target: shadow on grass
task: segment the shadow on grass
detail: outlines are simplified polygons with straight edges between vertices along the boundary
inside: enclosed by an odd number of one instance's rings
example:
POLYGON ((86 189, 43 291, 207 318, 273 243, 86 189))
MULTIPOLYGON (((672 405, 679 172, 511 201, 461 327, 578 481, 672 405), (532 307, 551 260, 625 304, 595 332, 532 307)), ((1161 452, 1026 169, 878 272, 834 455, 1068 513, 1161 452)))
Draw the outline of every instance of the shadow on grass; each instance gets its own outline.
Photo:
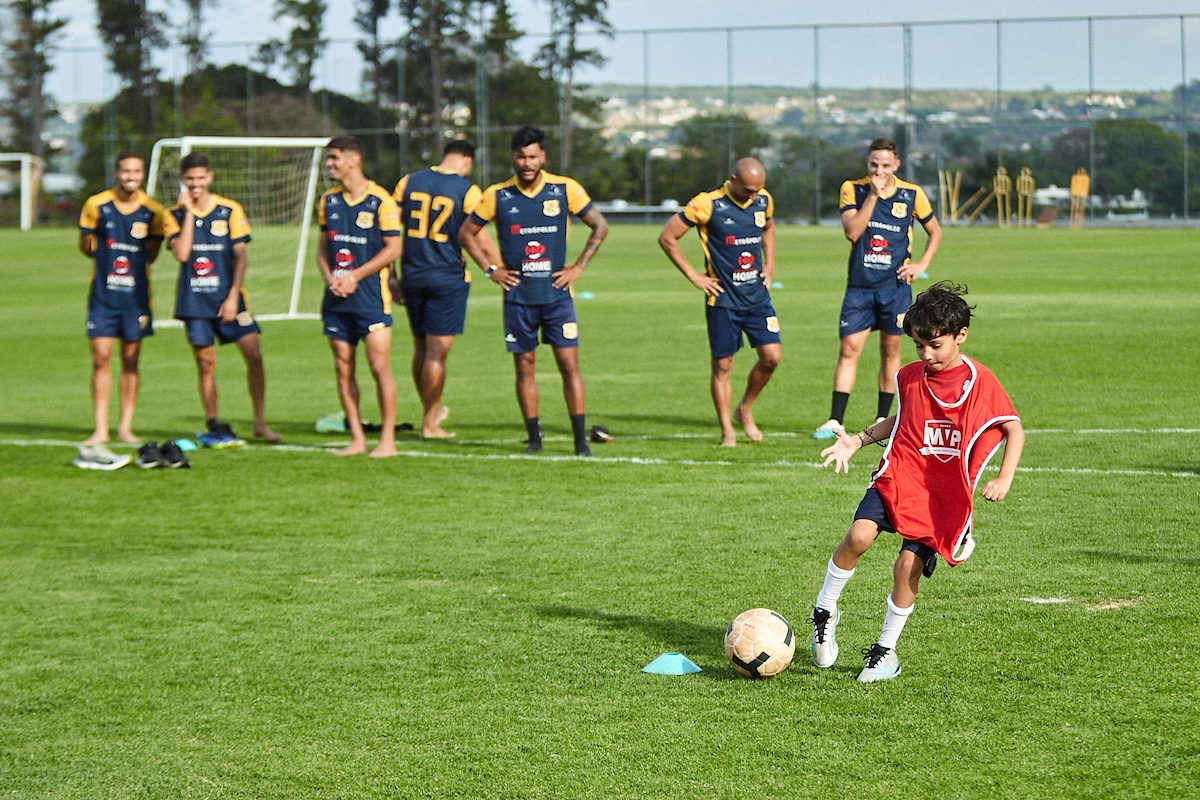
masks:
POLYGON ((564 619, 582 620, 606 628, 640 631, 657 644, 692 658, 704 658, 701 675, 715 680, 742 680, 726 662, 723 646, 725 627, 692 623, 679 620, 624 615, 589 609, 554 606, 544 606, 537 611, 543 616, 564 619))
POLYGON ((67 440, 84 440, 94 431, 90 425, 62 425, 39 423, 0 422, 0 436, 10 436, 25 439, 38 439, 61 438, 67 440))
POLYGON ((1200 476, 1200 465, 1192 464, 1185 465, 1179 464, 1168 464, 1157 463, 1149 465, 1145 465, 1145 469, 1162 470, 1174 474, 1178 474, 1200 476))
POLYGON ((716 422, 710 417, 690 417, 660 414, 603 414, 596 417, 602 416, 606 420, 619 420, 629 422, 643 422, 675 426, 681 426, 705 430, 711 430, 716 422))
POLYGON ((1109 551, 1093 550, 1082 550, 1082 554, 1096 559, 1136 564, 1167 564, 1192 567, 1200 567, 1200 557, 1168 557, 1109 551))

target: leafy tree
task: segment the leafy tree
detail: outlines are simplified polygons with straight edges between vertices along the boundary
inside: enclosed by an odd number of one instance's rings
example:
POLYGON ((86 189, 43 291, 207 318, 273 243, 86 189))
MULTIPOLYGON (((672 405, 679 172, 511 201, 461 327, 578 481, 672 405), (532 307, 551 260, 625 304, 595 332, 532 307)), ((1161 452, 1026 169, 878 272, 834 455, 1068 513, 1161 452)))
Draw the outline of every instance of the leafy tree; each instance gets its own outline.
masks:
POLYGON ((275 0, 273 19, 290 19, 294 24, 286 41, 272 39, 262 45, 259 51, 260 61, 269 65, 282 58, 296 86, 302 88, 307 96, 311 96, 311 87, 315 74, 316 65, 329 41, 323 37, 324 27, 324 18, 327 8, 326 0, 275 0))
POLYGON ((683 201, 700 191, 718 186, 729 176, 731 163, 739 157, 759 155, 770 143, 770 136, 743 113, 699 115, 674 127, 669 138, 677 145, 680 157, 664 167, 666 174, 664 190, 667 197, 683 201))
POLYGON ((363 83, 369 88, 372 99, 372 120, 374 131, 375 151, 382 149, 382 138, 384 90, 388 82, 384 78, 387 48, 380 38, 379 27, 379 18, 386 17, 391 7, 391 0, 359 0, 354 20, 356 25, 363 34, 363 38, 357 43, 357 47, 364 60, 363 83))
POLYGON ((580 47, 581 28, 588 25, 594 26, 596 33, 612 38, 613 29, 606 18, 608 0, 546 0, 550 10, 551 39, 540 51, 539 57, 551 76, 559 85, 562 129, 561 170, 566 173, 570 168, 572 149, 572 131, 574 120, 576 97, 575 73, 578 68, 585 65, 600 66, 607 60, 598 49, 580 47))
POLYGON ((1093 177, 1093 191, 1103 195, 1122 195, 1129 197, 1136 187, 1148 195, 1152 209, 1161 212, 1182 211, 1182 138, 1149 120, 1101 120, 1095 124, 1096 173, 1093 177))
POLYGON ((168 21, 163 13, 148 10, 146 0, 96 0, 99 32, 112 67, 124 85, 134 90, 124 98, 128 108, 118 109, 119 114, 128 116, 135 130, 144 133, 151 131, 158 120, 157 71, 152 64, 152 49, 165 47, 168 43, 164 33, 168 21))
POLYGON ((474 58, 470 47, 469 22, 470 0, 399 0, 400 14, 408 22, 409 34, 403 39, 401 56, 405 59, 405 83, 402 94, 412 110, 410 121, 419 129, 424 129, 427 149, 421 149, 420 156, 426 161, 439 152, 444 135, 444 125, 448 109, 460 103, 468 103, 473 94, 474 58))
POLYGON ((180 38, 180 42, 184 47, 187 54, 188 68, 188 75, 195 75, 202 69, 207 53, 207 42, 203 29, 203 14, 205 5, 214 4, 216 0, 185 0, 188 12, 183 34, 180 38))
POLYGON ((13 132, 12 146, 17 150, 43 156, 44 148, 42 137, 45 120, 52 105, 44 90, 45 77, 51 67, 51 57, 54 50, 54 35, 67 23, 66 19, 52 16, 50 8, 55 0, 10 0, 7 4, 13 24, 10 36, 6 36, 4 43, 8 49, 2 73, 9 95, 2 109, 3 116, 9 121, 13 132))
POLYGON ((862 150, 822 141, 811 136, 791 133, 784 136, 775 149, 775 158, 767 162, 768 174, 767 187, 774 198, 778 215, 812 220, 818 217, 825 218, 837 215, 841 183, 848 179, 861 177, 866 171, 862 150), (814 198, 818 174, 820 178, 819 208, 814 208, 814 198))

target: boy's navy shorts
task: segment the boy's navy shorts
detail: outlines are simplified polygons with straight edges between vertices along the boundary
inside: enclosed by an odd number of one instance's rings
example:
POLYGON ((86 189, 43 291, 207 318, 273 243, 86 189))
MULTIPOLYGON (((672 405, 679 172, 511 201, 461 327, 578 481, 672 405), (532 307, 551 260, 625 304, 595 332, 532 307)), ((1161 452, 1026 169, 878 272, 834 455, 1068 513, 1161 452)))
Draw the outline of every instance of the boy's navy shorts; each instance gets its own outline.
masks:
POLYGON ((465 320, 470 284, 465 281, 447 286, 411 286, 401 283, 405 306, 414 338, 422 338, 427 335, 442 336, 454 336, 462 334, 465 328, 465 320))
POLYGON ((323 311, 322 316, 324 333, 327 338, 343 341, 355 346, 370 333, 390 327, 393 323, 392 315, 381 311, 369 314, 346 312, 323 311))
POLYGON ((749 310, 742 310, 717 306, 706 306, 706 317, 711 355, 717 359, 734 355, 743 345, 743 331, 753 348, 768 344, 780 343, 780 325, 774 309, 769 301, 749 310))
POLYGON ((893 335, 903 335, 903 318, 912 302, 911 286, 900 282, 893 288, 877 289, 846 289, 839 320, 839 338, 866 330, 876 330, 893 335))
POLYGON ((137 310, 117 311, 101 308, 89 308, 87 316, 86 329, 89 338, 118 338, 126 342, 138 341, 154 334, 152 312, 142 312, 137 310))
MULTIPOLYGON (((891 522, 888 516, 881 496, 877 490, 872 487, 867 490, 854 515, 854 520, 864 519, 875 523, 881 531, 897 532, 895 527, 891 522)), ((936 564, 937 553, 934 549, 920 542, 902 538, 901 553, 906 550, 914 553, 925 564, 924 573, 926 577, 930 577, 936 564)))
POLYGON ((578 346, 578 326, 572 298, 567 297, 558 302, 542 305, 526 305, 510 302, 504 302, 504 321, 506 348, 511 353, 524 353, 534 351, 538 345, 538 332, 540 328, 543 342, 557 348, 573 348, 578 346))

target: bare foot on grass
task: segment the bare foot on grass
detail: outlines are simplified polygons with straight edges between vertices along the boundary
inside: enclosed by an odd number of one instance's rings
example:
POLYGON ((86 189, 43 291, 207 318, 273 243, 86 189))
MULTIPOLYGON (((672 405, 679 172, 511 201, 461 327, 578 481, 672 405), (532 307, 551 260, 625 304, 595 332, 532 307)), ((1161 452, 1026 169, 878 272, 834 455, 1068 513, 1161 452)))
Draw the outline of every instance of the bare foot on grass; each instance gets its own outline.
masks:
POLYGON ((118 430, 118 438, 123 442, 131 444, 137 444, 141 443, 141 439, 130 430, 126 429, 124 430, 118 430))
POLYGON ((733 411, 732 416, 734 420, 741 424, 746 434, 751 441, 757 442, 763 440, 763 435, 757 426, 749 409, 745 409, 740 405, 733 411))
POLYGON ((107 430, 103 431, 97 430, 81 444, 89 447, 109 442, 109 435, 107 430))
POLYGON ((254 435, 259 438, 269 443, 273 443, 281 441, 283 437, 279 434, 271 429, 264 423, 260 425, 256 424, 254 428, 254 435))
POLYGON ((365 442, 352 442, 351 444, 339 450, 335 451, 335 456, 341 456, 362 455, 367 453, 365 442))
POLYGON ((385 458, 392 457, 397 455, 397 450, 394 443, 385 444, 381 443, 368 454, 372 458, 385 458))

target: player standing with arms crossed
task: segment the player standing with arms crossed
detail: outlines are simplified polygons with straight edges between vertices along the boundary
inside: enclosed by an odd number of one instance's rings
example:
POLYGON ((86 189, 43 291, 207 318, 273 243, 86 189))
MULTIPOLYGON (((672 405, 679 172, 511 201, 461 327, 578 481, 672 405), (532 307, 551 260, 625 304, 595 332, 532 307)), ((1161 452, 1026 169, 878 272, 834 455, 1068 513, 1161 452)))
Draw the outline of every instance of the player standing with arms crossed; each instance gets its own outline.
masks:
POLYGON ((260 330, 249 309, 243 284, 247 265, 247 243, 252 239, 249 223, 241 204, 210 192, 214 174, 207 156, 194 151, 181 159, 180 178, 184 186, 175 205, 169 208, 165 220, 165 233, 170 249, 180 263, 174 316, 182 321, 197 364, 200 395, 206 418, 207 433, 197 436, 204 446, 223 448, 245 444, 233 433, 231 426, 218 420, 215 343, 236 343, 246 363, 248 387, 254 414, 254 435, 271 443, 283 438, 265 423, 265 377, 260 341, 260 330))
POLYGON ((476 209, 463 224, 458 240, 488 276, 505 289, 504 324, 507 349, 514 354, 518 400, 528 434, 526 454, 543 451, 535 368, 539 328, 543 342, 551 344, 562 381, 573 432, 575 455, 590 456, 585 419, 585 389, 578 365, 578 327, 570 287, 579 277, 606 237, 609 225, 578 181, 543 171, 545 132, 534 126, 519 128, 512 138, 510 155, 516 175, 485 190, 476 209), (576 263, 566 266, 568 216, 576 215, 592 230, 576 263), (502 264, 479 235, 486 223, 495 221, 502 264))
POLYGON ((907 365, 895 376, 900 399, 899 412, 851 437, 839 429, 836 443, 822 451, 825 467, 834 462, 836 471, 847 471, 852 454, 869 444, 891 438, 848 532, 834 550, 812 613, 812 653, 815 666, 829 669, 839 654, 835 636, 840 614, 836 604, 856 565, 882 530, 896 532, 904 539, 893 570, 894 582, 878 642, 862 651, 866 663, 857 680, 869 682, 894 678, 902 671, 894 648, 913 609, 921 576, 931 577, 939 554, 953 567, 972 555, 973 495, 988 462, 1003 444, 1005 450, 997 476, 983 484, 982 497, 997 502, 1008 494, 1026 439, 1020 420, 1001 384, 987 368, 963 355, 959 349, 967 337, 972 311, 962 297, 967 289, 941 281, 919 294, 905 317, 902 329, 913 339, 920 360, 907 365))
POLYGON ((94 416, 94 432, 82 445, 75 465, 95 469, 116 469, 132 460, 127 456, 117 457, 104 446, 109 440, 108 414, 112 383, 110 365, 116 340, 121 339, 120 414, 117 431, 118 439, 132 444, 140 441, 131 429, 139 385, 138 365, 141 339, 154 334, 148 269, 159 253, 163 236, 163 208, 140 189, 145 175, 145 161, 135 150, 119 153, 114 167, 115 186, 88 198, 80 212, 79 250, 93 262, 88 301, 87 328, 92 358, 91 388, 94 416))
POLYGON ((772 376, 781 359, 780 325, 768 293, 774 271, 775 238, 772 197, 764 188, 767 171, 756 158, 739 159, 731 176, 720 188, 695 196, 680 213, 666 222, 658 241, 670 260, 707 297, 706 317, 712 358, 711 391, 722 431, 722 446, 736 446, 736 435, 731 421, 737 420, 753 442, 764 438, 754 421, 751 407, 772 376), (736 352, 741 348, 743 331, 760 357, 748 375, 746 390, 736 409, 731 410, 732 390, 730 374, 736 352), (705 254, 706 274, 698 274, 687 260, 678 242, 692 226, 697 228, 705 254))
POLYGON ((843 427, 846 408, 856 380, 857 364, 870 331, 878 329, 880 333, 880 364, 876 421, 889 415, 896 390, 892 379, 900 365, 901 326, 912 297, 911 280, 926 271, 940 244, 942 233, 927 196, 919 186, 896 178, 895 173, 900 164, 895 142, 882 137, 872 140, 867 158, 868 176, 842 184, 840 202, 842 227, 852 245, 848 268, 848 281, 839 321, 840 352, 835 371, 830 418, 811 434, 815 439, 833 439, 843 427), (921 224, 928 237, 920 260, 911 261, 913 220, 921 224))
POLYGON ((412 376, 424 409, 421 432, 422 438, 447 438, 455 435, 442 429, 441 424, 450 410, 441 406, 444 387, 446 363, 455 336, 463 333, 471 278, 467 270, 458 237, 462 224, 479 202, 481 190, 467 177, 473 170, 475 147, 462 139, 446 143, 440 165, 403 176, 392 194, 399 206, 403 233, 403 250, 400 279, 393 282, 393 291, 402 294, 414 340, 412 376))
POLYGON ((324 192, 318 206, 318 219, 323 239, 316 258, 326 285, 322 306, 323 327, 333 352, 339 397, 353 441, 337 455, 365 454, 367 449, 359 405, 359 388, 355 375, 357 343, 365 342, 368 363, 376 383, 382 425, 379 443, 369 454, 373 457, 396 456, 395 431, 397 392, 390 364, 391 326, 391 294, 387 284, 388 271, 401 252, 399 209, 390 195, 362 173, 363 145, 354 137, 338 136, 329 141, 325 163, 329 176, 339 184, 324 192))

